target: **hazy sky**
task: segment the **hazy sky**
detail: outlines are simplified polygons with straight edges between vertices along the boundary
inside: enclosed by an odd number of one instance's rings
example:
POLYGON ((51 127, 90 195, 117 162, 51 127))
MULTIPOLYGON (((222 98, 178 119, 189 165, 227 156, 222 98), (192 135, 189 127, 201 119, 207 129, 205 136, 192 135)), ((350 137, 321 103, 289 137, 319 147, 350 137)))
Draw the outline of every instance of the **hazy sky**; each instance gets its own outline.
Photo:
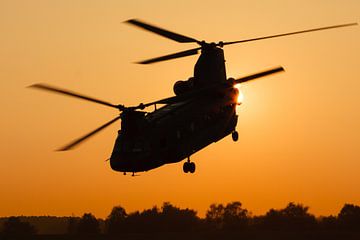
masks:
POLYGON ((239 109, 239 140, 236 144, 228 137, 191 157, 197 165, 196 174, 183 174, 181 163, 164 166, 134 178, 112 171, 106 159, 110 156, 119 125, 112 126, 74 150, 67 152, 54 152, 53 150, 84 134, 116 116, 117 112, 102 106, 25 88, 33 83, 44 82, 76 91, 116 103, 132 105, 173 95, 172 88, 174 82, 192 76, 196 56, 146 66, 133 64, 133 62, 194 47, 194 44, 180 44, 122 23, 129 18, 137 18, 189 36, 210 41, 231 41, 279 33, 359 21, 360 0, 337 0, 295 1, 285 0, 241 1, 212 1, 44 0, 0 0, 0 82, 1 86, 0 151, 0 216, 19 215, 80 215, 88 211, 105 218, 114 205, 121 205, 130 211, 147 208, 169 201, 179 206, 197 209, 202 216, 211 203, 224 203, 237 200, 255 214, 262 214, 270 208, 282 208, 290 201, 308 204, 312 213, 325 215, 337 213, 345 202, 360 204, 360 64, 360 27, 351 27, 225 47, 228 76, 238 77, 280 65, 287 71, 241 86, 246 99, 239 109))

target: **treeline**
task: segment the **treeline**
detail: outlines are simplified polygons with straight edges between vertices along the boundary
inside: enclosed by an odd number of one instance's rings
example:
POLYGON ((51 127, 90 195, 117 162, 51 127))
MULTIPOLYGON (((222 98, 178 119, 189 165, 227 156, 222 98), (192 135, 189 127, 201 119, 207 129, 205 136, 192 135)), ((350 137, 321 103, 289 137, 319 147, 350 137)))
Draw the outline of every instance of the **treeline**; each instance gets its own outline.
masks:
POLYGON ((64 218, 52 217, 15 217, 3 218, 1 230, 3 236, 18 235, 53 234, 84 235, 104 235, 141 234, 173 232, 180 233, 190 233, 203 232, 210 233, 227 232, 231 233, 242 232, 349 232, 357 233, 360 237, 360 207, 352 204, 345 204, 336 216, 316 217, 308 211, 309 208, 301 204, 289 203, 284 209, 270 209, 266 214, 258 216, 254 216, 238 202, 232 202, 225 205, 221 204, 212 204, 207 211, 204 218, 198 217, 196 211, 188 208, 182 209, 171 204, 166 201, 160 208, 156 206, 150 209, 128 213, 122 206, 115 206, 106 219, 98 219, 90 213, 86 213, 81 217, 68 217, 64 218), (43 232, 45 228, 48 232, 43 232), (48 228, 43 227, 47 225, 48 228))

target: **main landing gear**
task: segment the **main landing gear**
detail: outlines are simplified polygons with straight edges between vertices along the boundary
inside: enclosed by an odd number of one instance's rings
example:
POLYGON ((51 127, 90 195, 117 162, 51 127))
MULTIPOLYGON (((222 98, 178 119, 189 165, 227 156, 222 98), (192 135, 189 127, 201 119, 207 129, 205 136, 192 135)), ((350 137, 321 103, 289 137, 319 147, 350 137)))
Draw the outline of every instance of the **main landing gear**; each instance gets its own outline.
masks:
POLYGON ((187 160, 183 165, 183 171, 186 173, 191 172, 189 173, 194 173, 196 169, 195 163, 194 162, 190 162, 190 158, 189 156, 187 160))
POLYGON ((239 136, 237 131, 233 131, 232 134, 232 138, 234 142, 238 141, 239 136))

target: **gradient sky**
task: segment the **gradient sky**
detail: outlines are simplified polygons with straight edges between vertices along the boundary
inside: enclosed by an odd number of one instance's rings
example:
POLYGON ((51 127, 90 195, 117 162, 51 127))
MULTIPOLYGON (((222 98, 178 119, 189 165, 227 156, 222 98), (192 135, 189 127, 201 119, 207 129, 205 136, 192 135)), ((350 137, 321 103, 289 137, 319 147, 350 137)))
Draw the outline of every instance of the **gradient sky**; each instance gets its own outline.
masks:
POLYGON ((132 62, 191 48, 195 44, 180 44, 122 23, 129 18, 137 18, 189 36, 210 41, 229 41, 299 30, 359 21, 360 0, 342 0, 292 1, 288 0, 240 1, 205 1, 55 0, 0 0, 0 95, 1 113, 0 156, 0 216, 21 215, 80 215, 89 211, 100 217, 106 217, 114 205, 120 204, 129 211, 145 209, 169 201, 179 206, 197 209, 202 216, 211 203, 224 203, 237 200, 255 214, 263 214, 270 208, 282 208, 290 201, 299 202, 310 206, 310 211, 318 215, 336 214, 345 202, 360 204, 360 27, 351 27, 225 47, 228 76, 238 77, 280 65, 287 71, 241 86, 246 99, 239 109, 239 140, 236 144, 228 137, 191 157, 197 165, 197 172, 191 175, 182 173, 182 163, 164 166, 134 178, 112 171, 106 160, 110 155, 119 125, 115 124, 74 150, 66 152, 52 151, 115 117, 117 112, 102 106, 70 98, 29 89, 25 86, 40 82, 46 82, 116 103, 132 105, 173 95, 172 86, 175 81, 192 76, 196 56, 146 66, 133 64, 132 62))

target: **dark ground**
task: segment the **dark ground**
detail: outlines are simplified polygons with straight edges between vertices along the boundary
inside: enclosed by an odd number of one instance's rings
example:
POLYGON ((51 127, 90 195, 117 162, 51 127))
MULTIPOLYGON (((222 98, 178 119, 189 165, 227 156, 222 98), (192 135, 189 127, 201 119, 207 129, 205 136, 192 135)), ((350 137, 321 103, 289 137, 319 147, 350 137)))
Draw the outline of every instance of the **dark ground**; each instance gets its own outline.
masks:
POLYGON ((253 232, 231 233, 223 233, 219 232, 215 233, 204 232, 190 233, 178 233, 174 232, 170 233, 138 234, 121 234, 117 236, 99 235, 85 235, 81 236, 77 235, 39 235, 19 237, 1 237, 2 240, 23 240, 27 239, 42 240, 112 240, 118 239, 125 240, 157 240, 161 239, 180 240, 195 240, 208 239, 212 240, 223 239, 233 239, 256 240, 272 239, 281 240, 285 240, 289 239, 294 240, 333 240, 360 240, 360 232, 320 232, 322 231, 314 232, 267 232, 253 232))

